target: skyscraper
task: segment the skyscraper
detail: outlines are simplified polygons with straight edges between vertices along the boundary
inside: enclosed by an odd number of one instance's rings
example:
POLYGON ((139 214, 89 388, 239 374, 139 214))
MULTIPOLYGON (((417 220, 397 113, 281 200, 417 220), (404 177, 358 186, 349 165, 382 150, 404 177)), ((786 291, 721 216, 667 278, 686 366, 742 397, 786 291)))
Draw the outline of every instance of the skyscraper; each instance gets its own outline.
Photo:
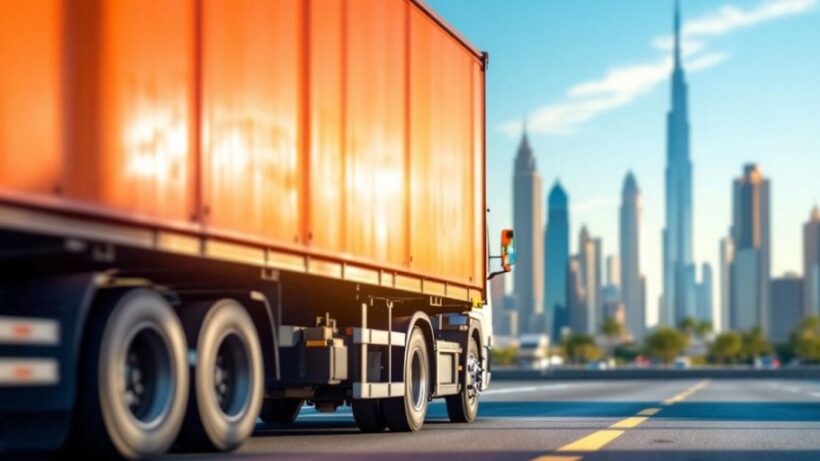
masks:
POLYGON ((701 273, 701 282, 697 285, 695 315, 698 320, 713 321, 713 305, 712 301, 713 293, 713 278, 711 265, 708 263, 703 263, 701 273))
POLYGON ((581 284, 584 288, 586 307, 586 323, 580 333, 596 334, 603 319, 603 303, 601 289, 602 282, 601 273, 601 238, 592 238, 584 225, 579 236, 578 258, 580 269, 581 284))
POLYGON ((733 220, 731 230, 735 251, 734 261, 732 265, 732 311, 731 328, 745 330, 755 327, 760 327, 768 334, 768 320, 770 273, 769 267, 770 245, 769 181, 763 177, 762 170, 755 164, 746 164, 742 176, 734 180, 733 202, 733 220))
POLYGON ((514 290, 515 306, 518 313, 519 333, 539 333, 543 331, 540 315, 543 309, 543 263, 541 206, 541 179, 536 168, 536 163, 525 127, 515 160, 513 183, 514 226, 518 249, 518 257, 514 277, 514 290))
POLYGON ((514 310, 511 310, 508 302, 509 298, 506 294, 506 283, 508 278, 508 274, 503 274, 493 278, 490 282, 490 288, 492 304, 492 318, 494 334, 504 336, 517 336, 517 316, 514 310))
POLYGON ((804 318, 803 279, 792 273, 787 273, 783 277, 771 279, 771 287, 770 332, 769 336, 772 342, 779 344, 788 341, 791 335, 797 328, 804 318))
POLYGON ((671 81, 671 108, 667 116, 666 214, 663 235, 663 290, 660 320, 662 325, 674 325, 684 318, 695 314, 689 311, 694 304, 694 286, 691 276, 694 272, 692 253, 692 166, 690 157, 687 84, 682 66, 680 44, 680 13, 677 3, 674 18, 674 65, 671 81))
POLYGON ((804 226, 804 311, 805 315, 816 315, 820 314, 820 209, 814 205, 809 220, 804 226))
POLYGON ((550 191, 548 198, 548 218, 545 236, 545 265, 544 296, 545 300, 544 313, 548 331, 555 342, 560 339, 562 329, 569 325, 568 309, 567 276, 569 260, 569 232, 568 197, 560 182, 556 181, 550 191))
POLYGON ((581 271, 581 255, 575 255, 570 258, 568 266, 567 283, 568 306, 569 316, 569 325, 573 333, 587 333, 588 316, 585 287, 581 271))
POLYGON ((731 268, 734 257, 734 246, 730 235, 720 240, 719 252, 720 250, 720 295, 719 314, 715 320, 719 320, 719 330, 716 323, 716 331, 728 331, 731 327, 731 320, 730 322, 732 293, 731 282, 731 268))
POLYGON ((634 176, 630 171, 625 178, 622 190, 622 201, 620 211, 620 263, 621 295, 626 313, 626 328, 636 341, 641 341, 643 337, 645 328, 645 280, 640 271, 640 253, 639 248, 640 236, 641 194, 634 176))

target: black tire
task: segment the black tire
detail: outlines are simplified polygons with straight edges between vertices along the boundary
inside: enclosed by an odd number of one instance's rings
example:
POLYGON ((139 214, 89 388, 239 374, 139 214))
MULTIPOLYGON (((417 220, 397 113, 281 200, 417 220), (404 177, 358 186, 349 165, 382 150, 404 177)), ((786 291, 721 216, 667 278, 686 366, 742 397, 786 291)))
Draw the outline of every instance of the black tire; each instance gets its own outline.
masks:
POLYGON ((365 433, 379 433, 385 431, 387 424, 382 406, 383 402, 381 399, 359 399, 352 402, 352 410, 355 422, 361 431, 365 433))
POLYGON ((184 419, 189 382, 188 368, 186 363, 187 345, 180 321, 168 302, 153 290, 140 288, 126 291, 101 294, 98 312, 90 326, 88 340, 84 346, 81 369, 77 418, 74 425, 74 442, 78 448, 105 459, 120 457, 132 459, 155 456, 166 452, 175 440, 184 419))
POLYGON ((262 403, 264 391, 264 375, 262 354, 255 325, 245 308, 235 300, 223 299, 218 301, 195 303, 184 307, 180 313, 189 343, 196 346, 196 360, 191 366, 191 390, 188 400, 188 409, 179 439, 181 447, 188 451, 228 451, 236 449, 252 434, 262 403))
POLYGON ((301 399, 297 399, 287 398, 285 399, 267 399, 263 402, 259 417, 263 421, 267 423, 280 424, 291 424, 295 422, 305 401, 301 399))
POLYGON ((478 397, 478 393, 474 388, 475 384, 475 377, 470 371, 471 362, 480 363, 479 347, 474 338, 470 338, 468 342, 467 353, 465 359, 465 364, 461 378, 462 388, 458 394, 446 397, 446 403, 448 415, 451 422, 458 423, 469 423, 475 420, 478 412, 479 401, 478 397))
POLYGON ((425 340, 421 329, 417 326, 411 331, 405 352, 404 367, 404 374, 405 393, 403 397, 384 399, 384 413, 387 424, 391 431, 398 432, 414 432, 420 430, 426 417, 430 392, 430 382, 429 357, 425 340))

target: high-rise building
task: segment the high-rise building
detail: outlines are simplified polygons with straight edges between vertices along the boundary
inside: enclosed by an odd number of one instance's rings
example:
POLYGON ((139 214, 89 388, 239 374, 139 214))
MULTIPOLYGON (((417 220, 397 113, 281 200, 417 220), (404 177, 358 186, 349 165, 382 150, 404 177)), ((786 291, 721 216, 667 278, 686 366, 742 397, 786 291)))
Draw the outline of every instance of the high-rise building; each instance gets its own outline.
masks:
POLYGON ((720 244, 719 248, 720 254, 720 293, 719 314, 714 319, 718 321, 715 325, 715 331, 729 331, 731 327, 731 323, 730 319, 731 313, 732 298, 731 275, 731 268, 734 257, 734 246, 730 235, 720 240, 720 244))
POLYGON ((677 3, 674 18, 674 64, 671 81, 671 108, 667 116, 667 137, 665 226, 663 232, 663 292, 661 304, 660 321, 662 325, 677 325, 683 318, 695 315, 691 310, 694 305, 693 263, 692 230, 692 164, 690 158, 690 128, 688 118, 687 87, 681 57, 680 34, 680 13, 677 3))
POLYGON ((622 190, 622 199, 620 211, 620 260, 621 298, 624 305, 626 321, 626 328, 636 341, 642 341, 645 330, 645 280, 640 271, 640 252, 639 248, 640 236, 641 204, 641 194, 634 176, 630 171, 625 178, 622 190))
MULTIPOLYGON (((492 318, 494 334, 505 336, 514 336, 514 333, 517 329, 517 325, 510 325, 510 307, 508 302, 509 298, 506 294, 506 282, 508 278, 507 274, 502 274, 493 278, 490 282, 490 289, 492 305, 492 318)), ((517 315, 514 317, 517 322, 517 315)))
POLYGON ((769 323, 770 327, 769 338, 773 343, 785 343, 800 324, 804 317, 803 279, 792 273, 788 273, 780 278, 772 278, 770 292, 771 298, 769 323))
POLYGON ((708 263, 703 263, 701 271, 701 282, 697 284, 696 297, 695 315, 698 320, 713 322, 713 305, 712 301, 713 293, 713 278, 711 265, 708 263))
POLYGON ((609 255, 605 258, 606 264, 606 285, 614 287, 619 298, 620 296, 621 284, 622 280, 621 273, 621 264, 619 255, 609 255))
POLYGON ((817 206, 813 206, 809 220, 804 226, 804 311, 806 315, 820 315, 820 210, 817 206))
POLYGON ((544 333, 541 318, 543 307, 543 245, 541 210, 541 196, 542 192, 541 179, 537 171, 535 158, 525 128, 522 137, 515 160, 513 187, 514 226, 518 250, 518 254, 514 277, 514 289, 515 307, 518 312, 519 333, 544 333))
POLYGON ((568 308, 569 314, 569 325, 572 332, 579 333, 586 333, 589 314, 587 311, 588 307, 586 299, 586 292, 582 274, 581 259, 581 255, 575 255, 570 258, 568 266, 567 281, 568 308))
POLYGON ((567 279, 569 259, 569 222, 568 197, 560 182, 556 181, 550 191, 548 198, 548 217, 545 238, 545 246, 544 317, 547 323, 547 330, 556 343, 560 339, 562 330, 569 326, 567 279))
POLYGON ((732 302, 731 328, 737 330, 746 330, 758 326, 768 335, 768 320, 770 273, 769 265, 770 245, 769 181, 765 179, 759 167, 755 164, 746 164, 742 176, 734 180, 733 202, 733 219, 731 231, 735 252, 734 261, 732 265, 732 302))
POLYGON ((610 255, 606 257, 606 282, 601 289, 601 299, 602 309, 600 314, 599 331, 602 324, 606 319, 613 319, 622 326, 625 326, 625 309, 622 301, 621 284, 621 271, 620 258, 616 255, 610 255))
POLYGON ((578 254, 581 282, 584 288, 586 307, 586 324, 581 332, 588 334, 597 334, 603 319, 603 303, 601 289, 602 283, 601 272, 601 238, 592 238, 584 225, 579 236, 578 254))

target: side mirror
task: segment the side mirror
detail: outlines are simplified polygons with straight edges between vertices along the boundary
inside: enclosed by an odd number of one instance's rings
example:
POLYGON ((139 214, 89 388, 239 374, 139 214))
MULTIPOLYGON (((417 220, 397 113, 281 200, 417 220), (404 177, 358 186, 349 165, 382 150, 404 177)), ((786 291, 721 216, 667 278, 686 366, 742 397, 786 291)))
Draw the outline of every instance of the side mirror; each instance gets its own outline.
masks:
POLYGON ((516 263, 517 257, 517 249, 513 229, 506 229, 501 231, 501 252, 502 266, 505 272, 510 272, 512 266, 516 263))
POLYGON ((516 263, 517 257, 517 250, 513 229, 506 229, 501 232, 501 255, 490 255, 488 260, 501 259, 502 270, 493 272, 488 275, 487 280, 492 280, 495 276, 504 274, 510 272, 512 266, 516 263))

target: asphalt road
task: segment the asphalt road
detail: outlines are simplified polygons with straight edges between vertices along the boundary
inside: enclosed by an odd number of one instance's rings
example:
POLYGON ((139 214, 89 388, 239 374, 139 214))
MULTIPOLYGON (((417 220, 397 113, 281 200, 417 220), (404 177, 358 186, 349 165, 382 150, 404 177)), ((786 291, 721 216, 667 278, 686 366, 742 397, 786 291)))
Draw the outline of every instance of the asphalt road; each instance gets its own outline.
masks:
POLYGON ((472 424, 450 424, 443 403, 433 403, 424 428, 418 433, 360 434, 356 428, 348 408, 332 414, 320 414, 306 408, 295 425, 288 427, 260 425, 254 437, 235 453, 216 456, 175 455, 167 459, 293 460, 298 459, 339 460, 380 460, 459 459, 550 460, 737 460, 820 460, 820 381, 748 380, 690 380, 654 381, 494 382, 491 390, 483 394, 478 420, 472 424))
MULTIPOLYGON (((517 382, 493 382, 492 389, 482 395, 478 421, 471 424, 448 423, 444 404, 437 401, 431 405, 425 427, 418 433, 361 434, 356 427, 348 407, 331 414, 320 414, 309 408, 304 409, 296 424, 287 427, 259 424, 253 438, 234 453, 214 455, 170 455, 165 460, 225 459, 249 461, 276 460, 418 460, 422 459, 455 460, 635 460, 725 460, 729 461, 766 460, 820 460, 820 381, 766 380, 527 381, 517 382)), ((41 459, 36 455, 24 459, 41 459)))

